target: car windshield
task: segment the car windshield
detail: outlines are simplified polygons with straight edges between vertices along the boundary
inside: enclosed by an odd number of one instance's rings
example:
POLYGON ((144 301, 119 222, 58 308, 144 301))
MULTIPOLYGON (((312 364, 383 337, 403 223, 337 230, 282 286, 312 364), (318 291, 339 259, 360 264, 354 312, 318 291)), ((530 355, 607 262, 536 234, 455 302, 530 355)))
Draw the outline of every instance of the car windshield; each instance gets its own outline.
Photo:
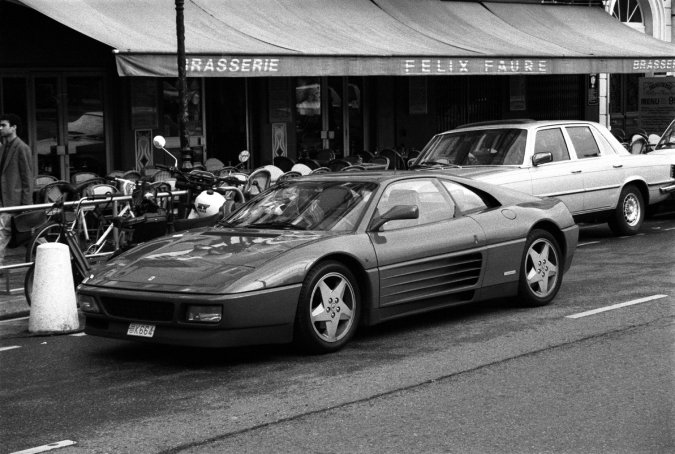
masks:
POLYGON ((522 165, 524 160, 527 131, 522 129, 506 128, 502 129, 469 130, 452 132, 435 136, 424 149, 415 164, 417 166, 454 165, 522 165))
POLYGON ((658 142, 655 148, 657 150, 662 149, 675 148, 675 121, 673 121, 666 130, 658 142))
POLYGON ((297 230, 347 231, 353 230, 377 187, 376 183, 366 182, 323 181, 304 181, 295 179, 277 184, 264 193, 249 202, 231 216, 222 222, 223 226, 234 227, 297 230))

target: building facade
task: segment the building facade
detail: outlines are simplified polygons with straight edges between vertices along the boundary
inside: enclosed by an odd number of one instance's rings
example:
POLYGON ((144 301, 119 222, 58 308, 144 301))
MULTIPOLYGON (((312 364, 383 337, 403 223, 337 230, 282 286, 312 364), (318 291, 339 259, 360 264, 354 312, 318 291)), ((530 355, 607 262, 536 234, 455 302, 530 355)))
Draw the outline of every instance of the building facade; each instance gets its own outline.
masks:
MULTIPOLYGON (((409 8, 402 1, 378 0, 385 16, 360 2, 311 0, 291 17, 267 10, 265 2, 223 2, 223 11, 212 10, 207 17, 219 19, 216 27, 186 8, 188 130, 195 163, 214 157, 226 164, 233 163, 242 149, 252 151, 252 167, 270 163, 276 155, 311 157, 325 149, 341 156, 393 147, 404 154, 422 147, 433 134, 465 123, 506 118, 561 119, 590 119, 628 132, 639 126, 638 89, 642 77, 666 77, 675 71, 675 51, 638 37, 647 34, 663 42, 673 41, 671 0, 570 0, 569 5, 556 7, 526 0, 500 8, 499 1, 492 3, 489 17, 478 2, 427 0, 409 8), (572 27, 539 42, 528 43, 518 21, 525 14, 535 15, 543 37, 551 27, 572 27), (607 21, 595 34, 574 40, 574 32, 585 33, 586 11, 603 8, 607 21), (600 60, 583 52, 589 41, 608 56, 600 60), (621 21, 639 32, 624 35, 621 21), (489 29, 495 22, 505 29, 489 29)), ((62 11, 48 0, 1 1, 0 6, 1 29, 0 68, 0 111, 18 113, 26 123, 20 134, 33 148, 38 172, 67 179, 76 171, 89 170, 103 175, 113 170, 139 169, 156 163, 170 164, 166 156, 150 146, 153 135, 164 134, 171 149, 178 150, 178 89, 175 71, 175 10, 158 13, 153 1, 137 5, 110 0, 85 2, 81 11, 62 11)))

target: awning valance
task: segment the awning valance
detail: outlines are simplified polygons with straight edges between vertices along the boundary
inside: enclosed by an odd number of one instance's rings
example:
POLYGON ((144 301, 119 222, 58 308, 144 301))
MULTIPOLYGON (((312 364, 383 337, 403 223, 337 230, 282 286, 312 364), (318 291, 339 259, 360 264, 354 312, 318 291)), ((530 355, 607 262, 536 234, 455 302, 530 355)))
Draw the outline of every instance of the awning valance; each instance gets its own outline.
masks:
MULTIPOLYGON (((193 77, 258 77, 281 76, 506 74, 623 73, 657 71, 675 71, 675 45, 646 36, 622 24, 597 7, 485 2, 455 2, 435 0, 227 0, 185 0, 186 75, 193 77)), ((26 5, 114 49, 119 74, 123 76, 173 76, 177 75, 176 60, 175 5, 172 0, 149 0, 134 2, 123 0, 81 0, 66 3, 49 0, 22 0, 26 5)))

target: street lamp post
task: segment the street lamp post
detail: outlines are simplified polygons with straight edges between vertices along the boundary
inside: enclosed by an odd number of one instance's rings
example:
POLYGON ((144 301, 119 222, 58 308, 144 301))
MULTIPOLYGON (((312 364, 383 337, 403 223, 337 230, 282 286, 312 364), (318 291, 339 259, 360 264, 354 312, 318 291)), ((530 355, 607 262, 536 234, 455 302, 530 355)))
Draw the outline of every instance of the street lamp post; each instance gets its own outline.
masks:
POLYGON ((188 131, 187 132, 188 112, 187 85, 186 74, 185 28, 184 23, 184 0, 175 0, 176 16, 177 52, 178 86, 179 109, 178 114, 178 119, 181 153, 181 168, 192 168, 192 152, 190 147, 188 131))

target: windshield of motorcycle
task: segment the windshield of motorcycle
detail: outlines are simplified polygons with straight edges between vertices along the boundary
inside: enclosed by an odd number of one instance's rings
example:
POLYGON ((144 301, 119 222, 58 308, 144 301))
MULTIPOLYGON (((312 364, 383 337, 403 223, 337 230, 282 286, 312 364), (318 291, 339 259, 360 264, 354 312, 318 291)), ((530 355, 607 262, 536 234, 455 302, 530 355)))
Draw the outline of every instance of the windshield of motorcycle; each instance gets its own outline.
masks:
POLYGON ((474 165, 523 165, 527 135, 527 130, 506 128, 504 129, 494 129, 463 131, 452 132, 435 136, 427 145, 415 164, 420 166, 451 165, 469 166, 474 165))
POLYGON ((291 180, 277 184, 264 193, 249 202, 231 216, 223 221, 223 225, 230 227, 260 228, 271 229, 294 230, 348 231, 354 230, 378 185, 370 182, 307 181, 291 180))

